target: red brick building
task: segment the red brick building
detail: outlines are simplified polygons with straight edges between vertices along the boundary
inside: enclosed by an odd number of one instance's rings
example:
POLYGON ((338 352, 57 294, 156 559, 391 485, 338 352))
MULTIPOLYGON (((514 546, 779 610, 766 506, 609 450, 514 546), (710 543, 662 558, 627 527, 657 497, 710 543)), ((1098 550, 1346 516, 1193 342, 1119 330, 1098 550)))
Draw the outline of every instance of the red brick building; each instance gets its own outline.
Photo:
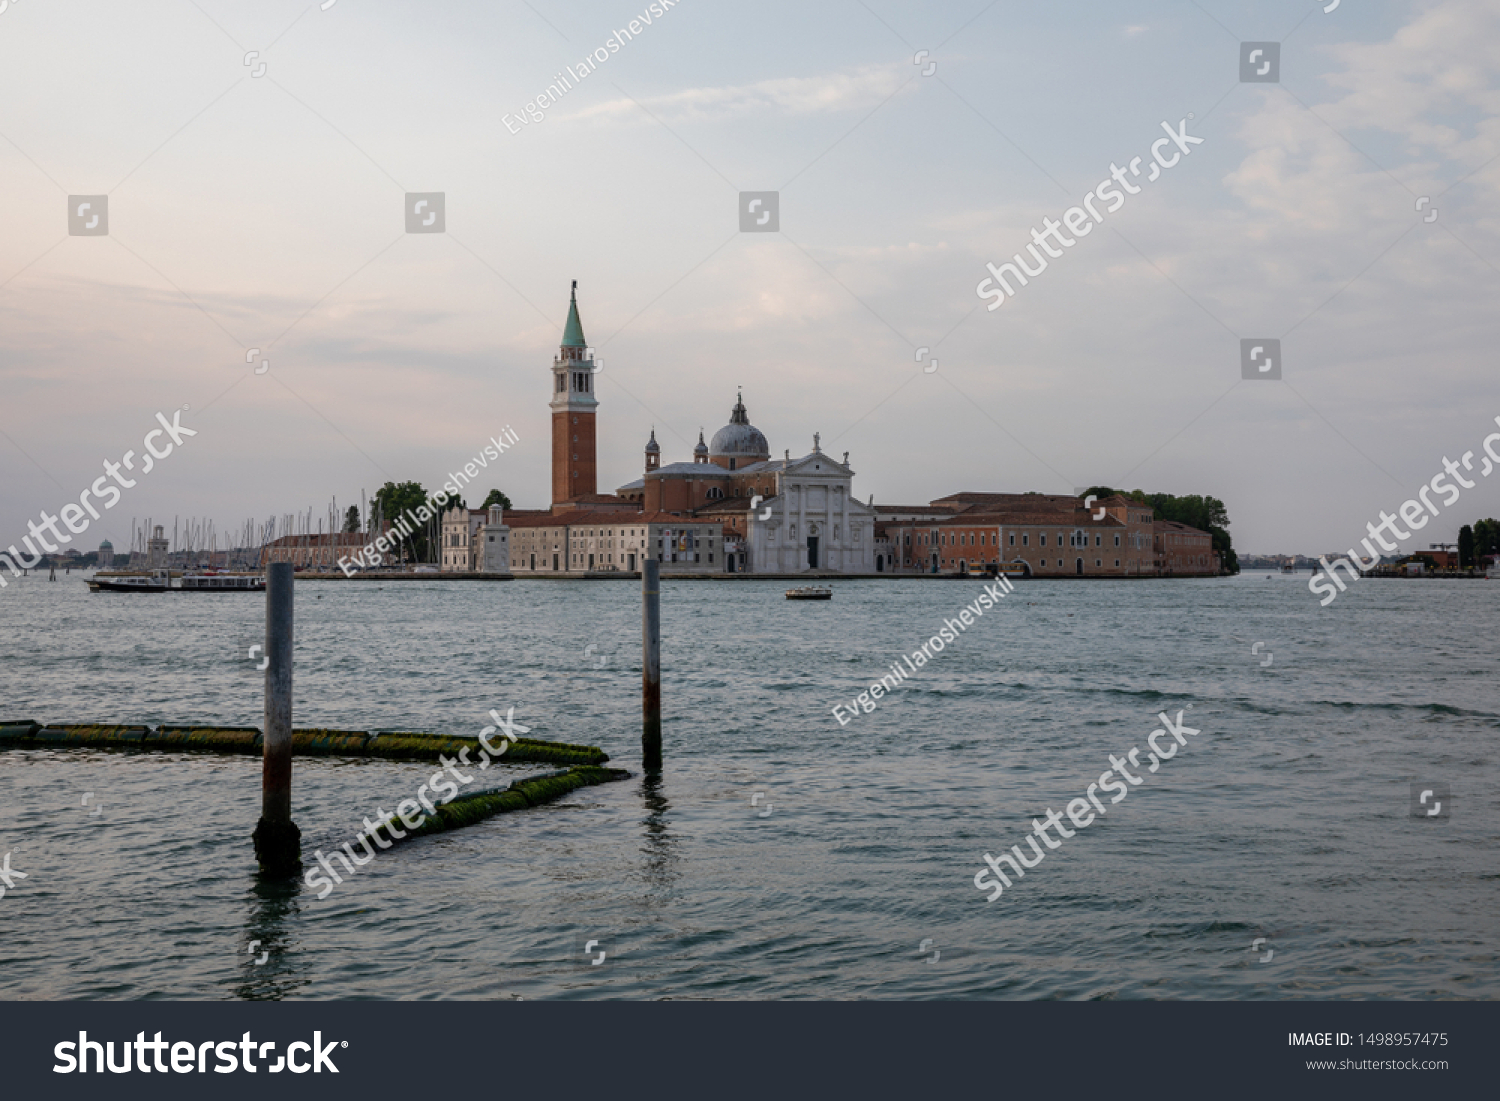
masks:
POLYGON ((997 570, 1035 577, 1064 576, 1140 577, 1165 573, 1215 575, 1219 566, 1210 535, 1180 524, 1155 521, 1151 507, 1117 495, 1095 501, 1086 509, 1082 498, 1065 495, 976 493, 967 491, 933 501, 930 506, 879 506, 877 572, 968 573, 997 570))
POLYGON ((1156 573, 1163 576, 1184 575, 1216 575, 1219 571, 1219 556, 1213 549, 1211 534, 1174 521, 1155 521, 1153 525, 1153 544, 1156 573))

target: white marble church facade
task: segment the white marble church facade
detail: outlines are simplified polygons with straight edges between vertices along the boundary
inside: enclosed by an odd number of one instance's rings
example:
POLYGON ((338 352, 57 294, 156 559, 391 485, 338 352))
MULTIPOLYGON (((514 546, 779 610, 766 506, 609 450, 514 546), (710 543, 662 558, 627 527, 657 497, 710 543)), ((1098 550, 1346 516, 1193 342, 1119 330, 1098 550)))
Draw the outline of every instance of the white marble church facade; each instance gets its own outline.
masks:
POLYGON ((749 510, 744 531, 744 572, 782 574, 819 570, 849 574, 874 573, 874 509, 851 497, 852 469, 818 450, 815 436, 815 449, 801 459, 759 464, 746 473, 774 473, 776 494, 749 510))

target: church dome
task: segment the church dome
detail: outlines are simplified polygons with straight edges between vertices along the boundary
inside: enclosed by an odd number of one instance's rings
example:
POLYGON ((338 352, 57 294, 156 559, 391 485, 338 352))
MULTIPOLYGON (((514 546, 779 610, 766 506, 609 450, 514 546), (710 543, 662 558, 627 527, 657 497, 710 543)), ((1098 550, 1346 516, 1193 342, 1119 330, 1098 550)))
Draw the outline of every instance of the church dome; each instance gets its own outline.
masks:
POLYGON ((749 423, 746 409, 741 394, 732 412, 730 423, 716 432, 710 444, 710 456, 715 457, 756 458, 769 459, 769 446, 765 435, 749 423))

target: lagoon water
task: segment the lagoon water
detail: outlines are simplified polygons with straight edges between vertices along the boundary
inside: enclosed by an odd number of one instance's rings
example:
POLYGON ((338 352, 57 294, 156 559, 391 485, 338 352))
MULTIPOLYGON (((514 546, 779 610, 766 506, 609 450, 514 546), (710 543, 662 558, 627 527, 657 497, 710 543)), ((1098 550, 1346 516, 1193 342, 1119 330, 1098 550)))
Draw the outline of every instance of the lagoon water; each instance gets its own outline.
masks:
MULTIPOLYGON (((1307 575, 1201 580, 1025 583, 877 709, 841 727, 830 714, 977 596, 979 581, 837 581, 832 602, 786 602, 784 581, 664 582, 662 601, 666 772, 653 785, 639 771, 639 583, 625 582, 298 582, 295 725, 477 734, 491 708, 513 708, 534 737, 599 744, 634 778, 385 852, 329 895, 258 886, 249 838, 259 812, 259 759, 193 754, 0 749, 0 850, 25 877, 0 898, 0 998, 1073 999, 1500 998, 1500 649, 1493 640, 1500 583, 1362 580, 1326 609, 1308 592, 1307 575), (1032 819, 1081 795, 1100 773, 1180 708, 1200 735, 991 904, 972 882, 984 855, 1022 842, 1032 819), (1451 818, 1412 818, 1409 792, 1414 781, 1449 785, 1451 818)), ((0 593, 0 719, 259 725, 263 696, 246 649, 262 638, 263 596, 90 594, 75 575, 14 581, 0 593)), ((416 763, 296 758, 293 806, 307 853, 352 839, 363 818, 413 795, 433 769, 416 763)))

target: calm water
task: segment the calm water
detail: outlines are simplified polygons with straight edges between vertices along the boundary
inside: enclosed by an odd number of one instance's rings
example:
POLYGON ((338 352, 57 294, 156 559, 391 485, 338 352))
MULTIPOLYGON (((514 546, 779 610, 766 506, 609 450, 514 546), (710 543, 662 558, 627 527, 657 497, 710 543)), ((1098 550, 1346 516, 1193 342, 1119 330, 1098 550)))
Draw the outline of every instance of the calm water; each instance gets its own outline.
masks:
MULTIPOLYGON (((27 876, 0 899, 0 998, 1492 998, 1499 997, 1500 657, 1493 639, 1500 583, 1362 581, 1325 610, 1300 579, 1254 575, 1217 581, 1026 582, 895 695, 842 729, 829 714, 978 594, 979 582, 841 581, 830 603, 786 602, 783 582, 666 582, 663 594, 666 775, 651 787, 639 775, 639 588, 637 583, 298 583, 296 725, 476 734, 490 708, 511 708, 535 736, 599 744, 638 777, 386 852, 327 897, 258 888, 249 838, 258 814, 259 760, 209 756, 0 750, 0 853, 27 876), (1031 819, 1080 795, 1116 755, 1145 742, 1159 710, 1188 706, 1199 736, 1126 798, 989 905, 971 883, 985 853, 1021 843, 1031 819), (1450 821, 1411 818, 1411 782, 1451 785, 1450 821), (600 940, 606 962, 588 966, 584 941, 600 940)), ((54 584, 33 576, 0 592, 0 717, 47 721, 260 723, 262 682, 243 655, 262 635, 263 597, 90 595, 77 573, 54 584)), ((348 841, 364 817, 414 795, 430 765, 296 759, 295 812, 307 852, 348 841)))

